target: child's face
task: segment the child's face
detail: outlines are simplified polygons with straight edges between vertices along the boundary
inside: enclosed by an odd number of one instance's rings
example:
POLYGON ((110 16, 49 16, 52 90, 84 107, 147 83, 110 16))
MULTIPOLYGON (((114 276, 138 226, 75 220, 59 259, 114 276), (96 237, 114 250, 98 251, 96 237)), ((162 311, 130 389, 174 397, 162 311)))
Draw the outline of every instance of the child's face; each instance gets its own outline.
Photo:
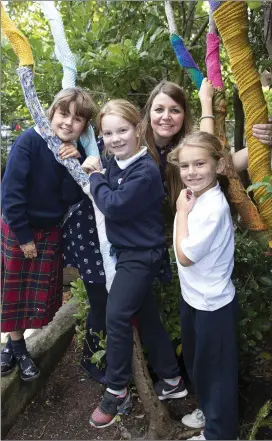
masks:
POLYGON ((58 107, 56 109, 51 122, 51 126, 56 136, 57 136, 64 142, 73 141, 79 139, 85 127, 86 123, 86 119, 83 117, 76 116, 74 111, 75 107, 75 103, 71 102, 69 107, 69 111, 67 113, 63 111, 58 107))
POLYGON ((136 153, 138 149, 138 142, 136 130, 133 124, 121 117, 113 114, 103 116, 101 123, 101 129, 104 142, 106 148, 120 160, 128 159, 136 153))
POLYGON ((193 191, 196 196, 199 196, 211 188, 216 185, 216 176, 221 170, 221 165, 220 161, 217 162, 205 148, 188 146, 184 146, 180 151, 179 155, 180 175, 182 182, 193 191))
POLYGON ((182 127, 184 119, 184 109, 175 101, 165 93, 159 93, 153 101, 150 112, 150 116, 151 126, 153 130, 154 138, 157 145, 161 146, 165 145, 171 141, 174 135, 178 133, 182 127))

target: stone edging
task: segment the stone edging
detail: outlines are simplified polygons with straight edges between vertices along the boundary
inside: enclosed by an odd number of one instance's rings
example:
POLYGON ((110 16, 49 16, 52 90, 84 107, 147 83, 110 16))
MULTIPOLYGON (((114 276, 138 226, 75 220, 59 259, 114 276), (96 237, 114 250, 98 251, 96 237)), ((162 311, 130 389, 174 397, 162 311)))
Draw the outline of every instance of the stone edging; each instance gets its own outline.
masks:
POLYGON ((1 427, 2 437, 5 437, 19 415, 35 395, 45 384, 48 378, 65 352, 73 337, 76 319, 73 315, 77 312, 76 305, 69 302, 60 308, 53 320, 46 326, 42 329, 35 330, 26 340, 27 347, 33 357, 37 363, 41 371, 40 377, 36 380, 29 383, 22 381, 18 373, 18 368, 10 375, 1 379, 1 427))

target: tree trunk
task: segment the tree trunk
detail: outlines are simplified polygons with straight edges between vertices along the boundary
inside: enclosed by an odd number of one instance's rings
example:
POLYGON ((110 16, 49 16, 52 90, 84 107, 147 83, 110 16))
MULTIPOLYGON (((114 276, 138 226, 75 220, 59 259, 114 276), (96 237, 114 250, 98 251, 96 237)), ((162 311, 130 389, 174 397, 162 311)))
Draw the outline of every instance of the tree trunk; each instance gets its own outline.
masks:
POLYGON ((267 51, 269 55, 269 58, 272 59, 272 5, 271 3, 267 1, 264 5, 264 38, 267 51))
MULTIPOLYGON (((233 106, 235 122, 234 137, 234 148, 236 152, 244 148, 244 112, 242 103, 239 97, 238 91, 235 86, 233 89, 233 106)), ((244 187, 247 188, 250 184, 250 182, 247 170, 243 170, 245 171, 239 173, 240 178, 244 187)))
POLYGON ((133 351, 132 368, 134 379, 139 397, 142 402, 143 406, 149 422, 149 426, 147 438, 150 439, 173 439, 174 432, 173 427, 173 422, 170 417, 167 409, 159 400, 154 389, 152 381, 150 377, 142 351, 141 343, 139 337, 137 329, 133 326, 133 340, 134 344, 133 351))

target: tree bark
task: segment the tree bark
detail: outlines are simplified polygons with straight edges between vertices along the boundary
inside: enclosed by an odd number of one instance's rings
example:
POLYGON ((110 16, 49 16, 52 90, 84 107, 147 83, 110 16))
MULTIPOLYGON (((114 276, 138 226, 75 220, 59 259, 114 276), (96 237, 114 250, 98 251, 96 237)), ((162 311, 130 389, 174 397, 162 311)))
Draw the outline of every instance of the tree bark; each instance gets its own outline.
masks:
POLYGON ((264 5, 264 37, 265 43, 267 50, 270 59, 272 59, 272 3, 271 3, 267 1, 264 5))
POLYGON ((154 389, 152 381, 150 377, 142 351, 141 343, 139 337, 137 329, 133 326, 133 339, 134 345, 133 349, 132 370, 138 394, 143 406, 149 422, 149 426, 147 438, 150 439, 172 439, 173 433, 173 423, 170 417, 167 409, 159 400, 154 389))

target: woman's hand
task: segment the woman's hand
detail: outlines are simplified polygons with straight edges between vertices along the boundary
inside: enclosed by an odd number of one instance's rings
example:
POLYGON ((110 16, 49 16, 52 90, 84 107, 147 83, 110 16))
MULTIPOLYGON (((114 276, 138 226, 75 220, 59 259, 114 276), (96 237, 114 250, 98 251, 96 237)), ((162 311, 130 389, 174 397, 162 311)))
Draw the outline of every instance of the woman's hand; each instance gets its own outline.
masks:
POLYGON ((183 212, 183 213, 188 215, 191 211, 196 201, 196 197, 195 196, 190 189, 182 189, 176 203, 176 208, 178 212, 183 212))
POLYGON ((91 174, 94 172, 102 172, 102 168, 100 158, 99 156, 88 156, 82 165, 82 169, 87 173, 90 175, 91 174))
POLYGON ((203 80, 198 94, 201 102, 204 102, 208 100, 212 100, 214 93, 214 89, 212 83, 206 78, 203 79, 203 80))
POLYGON ((63 143, 60 147, 59 154, 59 158, 62 160, 64 160, 72 157, 77 159, 81 157, 81 156, 77 149, 72 143, 68 142, 67 143, 63 143))
POLYGON ((31 242, 21 245, 20 244, 20 248, 24 254, 24 257, 27 258, 31 259, 37 257, 37 250, 34 242, 32 240, 31 242))
POLYGON ((254 136, 260 140, 263 144, 266 144, 272 147, 272 117, 270 117, 267 124, 258 124, 254 125, 252 129, 253 133, 253 137, 254 136))

